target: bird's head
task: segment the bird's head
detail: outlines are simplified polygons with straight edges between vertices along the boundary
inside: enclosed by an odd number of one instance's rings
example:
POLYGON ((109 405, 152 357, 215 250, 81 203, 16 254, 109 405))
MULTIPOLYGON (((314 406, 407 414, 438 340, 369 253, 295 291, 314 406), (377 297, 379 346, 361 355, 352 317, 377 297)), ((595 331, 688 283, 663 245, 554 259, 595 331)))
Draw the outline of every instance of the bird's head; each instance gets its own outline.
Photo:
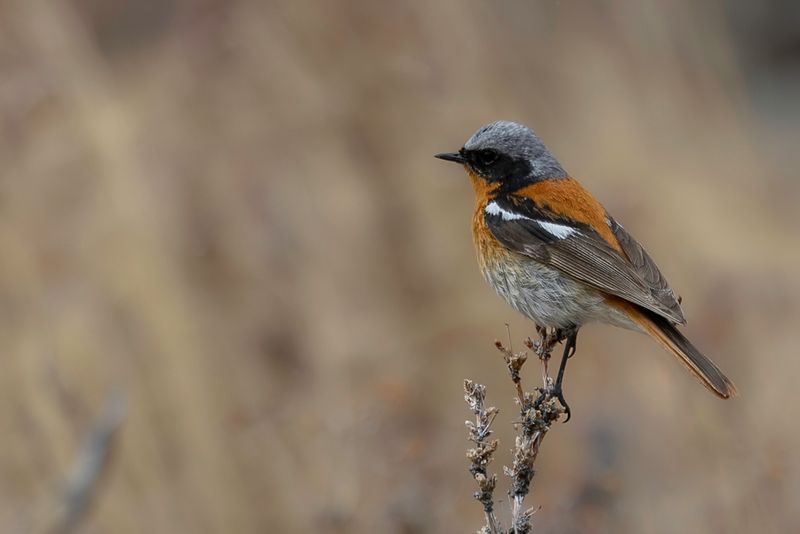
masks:
POLYGON ((483 126, 476 131, 458 152, 435 154, 436 158, 463 164, 471 175, 499 187, 523 186, 544 179, 567 177, 566 173, 559 163, 533 131, 526 126, 511 121, 498 121, 483 126))

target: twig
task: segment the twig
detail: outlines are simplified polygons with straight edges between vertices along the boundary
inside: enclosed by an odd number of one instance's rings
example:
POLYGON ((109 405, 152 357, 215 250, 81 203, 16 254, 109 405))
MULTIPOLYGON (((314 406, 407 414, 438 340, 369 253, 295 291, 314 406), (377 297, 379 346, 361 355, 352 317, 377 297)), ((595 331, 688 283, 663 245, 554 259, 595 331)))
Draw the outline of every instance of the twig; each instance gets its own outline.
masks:
POLYGON ((554 346, 560 341, 555 331, 537 329, 541 337, 535 341, 526 339, 525 346, 536 354, 542 365, 542 387, 535 388, 535 393, 525 392, 522 385, 521 370, 528 358, 527 352, 515 353, 496 340, 495 346, 502 354, 516 391, 516 401, 519 407, 520 419, 514 424, 517 430, 512 467, 504 467, 504 473, 512 480, 509 493, 512 503, 511 527, 506 533, 502 530, 494 513, 493 492, 496 485, 496 476, 487 477, 486 468, 498 446, 497 440, 485 441, 491 433, 489 427, 498 412, 494 407, 484 408, 485 386, 465 380, 465 399, 476 416, 476 423, 467 422, 470 434, 469 439, 478 445, 466 454, 471 462, 470 471, 481 489, 474 496, 483 504, 486 517, 486 525, 481 531, 496 534, 528 534, 532 529, 531 518, 535 510, 531 508, 524 509, 524 499, 528 495, 535 472, 534 465, 544 438, 551 426, 565 411, 554 394, 554 383, 548 372, 548 363, 554 346))
POLYGON ((64 534, 74 531, 84 516, 96 492, 101 476, 108 465, 114 444, 114 439, 125 419, 127 410, 127 398, 121 391, 114 391, 108 397, 102 414, 89 431, 85 442, 73 467, 73 471, 65 480, 60 497, 60 501, 54 522, 48 532, 54 534, 64 534))
POLYGON ((492 460, 499 443, 497 439, 487 440, 492 433, 491 425, 498 412, 496 407, 486 407, 484 403, 486 389, 484 385, 475 383, 470 380, 464 380, 464 386, 465 394, 464 398, 475 416, 475 422, 465 421, 469 434, 468 439, 477 445, 467 450, 467 457, 471 463, 469 470, 479 487, 479 491, 475 492, 474 496, 483 506, 486 522, 483 531, 492 534, 503 534, 494 513, 494 505, 493 494, 497 480, 496 474, 487 474, 487 467, 492 460))

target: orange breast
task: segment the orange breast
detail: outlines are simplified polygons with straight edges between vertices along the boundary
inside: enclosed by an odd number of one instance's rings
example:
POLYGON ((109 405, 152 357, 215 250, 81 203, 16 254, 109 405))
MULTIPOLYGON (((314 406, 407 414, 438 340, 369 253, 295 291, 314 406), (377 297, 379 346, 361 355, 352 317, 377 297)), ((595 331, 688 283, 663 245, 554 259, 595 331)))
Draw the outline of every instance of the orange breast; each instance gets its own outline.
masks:
POLYGON ((624 255, 619 242, 606 221, 607 214, 602 205, 572 177, 564 179, 542 181, 529 185, 519 190, 514 194, 531 198, 539 205, 545 207, 554 214, 561 215, 591 226, 613 248, 624 255))
POLYGON ((484 210, 487 204, 491 200, 494 191, 499 184, 489 182, 473 173, 468 167, 467 170, 475 193, 476 203, 472 223, 473 238, 481 270, 485 271, 502 256, 510 253, 495 238, 486 225, 484 214, 484 210))
POLYGON ((475 211, 473 215, 472 226, 473 238, 476 249, 479 265, 483 272, 491 268, 499 262, 503 261, 513 253, 500 243, 494 236, 489 229, 485 221, 484 210, 489 198, 477 201, 475 211))

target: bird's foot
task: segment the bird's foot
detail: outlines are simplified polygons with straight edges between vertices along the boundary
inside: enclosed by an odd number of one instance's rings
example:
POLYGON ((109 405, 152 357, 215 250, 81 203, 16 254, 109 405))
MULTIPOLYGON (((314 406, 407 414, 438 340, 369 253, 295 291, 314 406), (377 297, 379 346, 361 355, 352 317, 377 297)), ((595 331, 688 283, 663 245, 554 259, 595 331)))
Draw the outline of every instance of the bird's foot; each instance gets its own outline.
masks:
POLYGON ((568 422, 571 417, 571 410, 569 406, 564 397, 562 388, 560 384, 555 384, 553 388, 551 395, 557 398, 557 399, 563 408, 566 415, 566 419, 562 422, 564 423, 568 422))

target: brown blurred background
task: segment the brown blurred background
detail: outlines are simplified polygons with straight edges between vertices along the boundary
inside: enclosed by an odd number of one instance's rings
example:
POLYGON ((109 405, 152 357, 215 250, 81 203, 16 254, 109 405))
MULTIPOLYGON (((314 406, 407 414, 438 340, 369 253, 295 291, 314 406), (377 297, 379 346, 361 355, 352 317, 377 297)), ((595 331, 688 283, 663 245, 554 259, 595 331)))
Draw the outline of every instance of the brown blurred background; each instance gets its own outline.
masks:
POLYGON ((503 410, 495 426, 502 442, 494 470, 511 461, 513 392, 493 343, 509 321, 516 346, 533 330, 485 286, 475 265, 469 228, 473 194, 461 170, 431 158, 434 152, 456 149, 479 125, 501 117, 531 124, 572 172, 647 246, 684 300, 689 335, 738 382, 740 398, 718 402, 644 335, 591 326, 583 331, 565 384, 574 419, 553 429, 544 445, 529 503, 538 506, 536 533, 788 532, 800 530, 798 327, 800 323, 800 181, 800 11, 795 2, 710 1, 579 2, 539 1, 280 2, 203 0, 69 1, 11 0, 0 3, 0 398, 0 532, 170 533, 363 532, 415 533, 474 532, 483 520, 466 467, 462 379, 486 382, 491 402, 503 410))

